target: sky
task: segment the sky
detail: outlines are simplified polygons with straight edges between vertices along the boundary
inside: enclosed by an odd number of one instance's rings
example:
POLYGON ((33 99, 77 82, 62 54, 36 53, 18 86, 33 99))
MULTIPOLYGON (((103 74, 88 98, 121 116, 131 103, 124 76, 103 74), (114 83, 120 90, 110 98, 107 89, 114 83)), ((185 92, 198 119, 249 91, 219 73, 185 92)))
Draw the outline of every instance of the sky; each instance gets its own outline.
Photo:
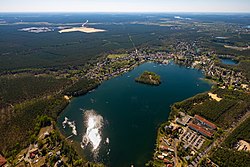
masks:
POLYGON ((0 12, 230 12, 235 13, 239 12, 246 13, 250 13, 250 0, 0 0, 0 12))

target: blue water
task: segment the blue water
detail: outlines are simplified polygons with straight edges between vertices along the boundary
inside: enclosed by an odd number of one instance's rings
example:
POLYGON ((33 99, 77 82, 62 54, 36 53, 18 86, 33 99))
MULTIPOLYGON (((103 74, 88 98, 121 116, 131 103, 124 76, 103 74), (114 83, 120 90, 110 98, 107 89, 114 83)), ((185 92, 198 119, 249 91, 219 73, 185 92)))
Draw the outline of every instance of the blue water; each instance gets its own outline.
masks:
POLYGON ((60 116, 58 120, 59 126, 63 133, 67 136, 71 135, 70 128, 62 129, 61 123, 65 116, 72 120, 76 120, 78 135, 72 138, 75 142, 80 142, 83 134, 87 130, 83 123, 83 113, 82 109, 88 110, 93 109, 104 118, 105 125, 102 130, 102 141, 100 147, 99 153, 97 158, 93 158, 90 148, 83 150, 88 159, 104 163, 108 166, 119 167, 127 167, 133 164, 136 166, 144 166, 145 163, 152 158, 156 139, 156 132, 160 124, 167 120, 170 110, 170 105, 177 101, 181 101, 198 93, 209 90, 212 86, 200 79, 204 77, 200 71, 193 69, 189 69, 173 64, 165 65, 161 65, 153 63, 146 63, 123 75, 107 81, 100 85, 96 90, 81 97, 74 98, 70 104, 60 116), (153 86, 141 84, 134 81, 135 78, 146 70, 155 72, 161 76, 162 84, 159 86, 153 86), (108 136, 110 143, 105 145, 105 140, 108 136), (110 148, 110 155, 108 152, 110 148))
POLYGON ((234 65, 238 64, 238 62, 234 60, 227 58, 221 58, 221 62, 224 64, 229 65, 234 65))

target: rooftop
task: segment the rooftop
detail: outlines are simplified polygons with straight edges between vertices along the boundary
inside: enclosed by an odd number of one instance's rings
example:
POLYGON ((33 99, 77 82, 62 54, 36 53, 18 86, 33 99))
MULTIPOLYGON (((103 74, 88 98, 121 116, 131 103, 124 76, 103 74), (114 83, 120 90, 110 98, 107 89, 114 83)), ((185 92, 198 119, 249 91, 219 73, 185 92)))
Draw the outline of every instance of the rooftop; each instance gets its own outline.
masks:
POLYGON ((212 137, 213 134, 210 132, 206 130, 200 126, 197 125, 192 123, 189 123, 188 126, 189 127, 192 129, 196 130, 204 135, 208 137, 212 137))
POLYGON ((0 155, 0 167, 1 167, 7 163, 7 160, 3 157, 0 155))
POLYGON ((186 126, 186 125, 189 121, 191 118, 189 115, 187 115, 181 118, 177 118, 176 121, 178 123, 184 126, 186 126))
POLYGON ((204 123, 213 129, 216 129, 217 127, 217 126, 204 118, 198 115, 193 116, 196 117, 194 118, 204 123))

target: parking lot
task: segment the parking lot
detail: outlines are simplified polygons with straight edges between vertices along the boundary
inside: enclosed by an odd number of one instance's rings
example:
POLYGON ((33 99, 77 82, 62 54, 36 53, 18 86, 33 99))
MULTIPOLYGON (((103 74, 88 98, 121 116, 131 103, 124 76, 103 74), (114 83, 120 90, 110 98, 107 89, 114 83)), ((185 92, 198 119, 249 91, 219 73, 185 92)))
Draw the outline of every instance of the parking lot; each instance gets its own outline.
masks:
POLYGON ((188 128, 182 136, 181 135, 181 140, 187 145, 197 150, 199 150, 204 142, 205 140, 201 135, 189 129, 188 128))

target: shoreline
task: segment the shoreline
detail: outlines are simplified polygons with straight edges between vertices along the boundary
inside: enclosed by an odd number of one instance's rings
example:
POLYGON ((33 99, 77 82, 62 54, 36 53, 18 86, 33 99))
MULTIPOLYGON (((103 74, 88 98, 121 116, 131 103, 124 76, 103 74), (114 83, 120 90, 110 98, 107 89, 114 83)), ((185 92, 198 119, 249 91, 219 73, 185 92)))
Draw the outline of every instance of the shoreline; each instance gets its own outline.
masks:
MULTIPOLYGON (((127 73, 133 70, 143 64, 147 63, 164 64, 162 63, 151 61, 147 61, 142 63, 136 64, 130 69, 129 70, 118 75, 116 75, 112 77, 105 80, 102 80, 97 86, 90 89, 85 93, 81 94, 82 95, 72 96, 72 98, 71 99, 82 96, 84 96, 96 89, 104 82, 117 77, 122 76, 122 75, 127 73)), ((63 134, 59 127, 56 128, 58 129, 60 134, 63 135, 65 140, 74 147, 77 152, 82 158, 86 158, 83 152, 80 148, 78 143, 77 142, 73 140, 73 143, 70 143, 71 138, 67 140, 66 138, 67 136, 63 134)), ((159 129, 162 125, 166 123, 164 120, 163 122, 159 122, 158 126, 156 126, 157 130, 155 135, 157 138, 157 136, 159 129)), ((60 114, 64 112, 65 108, 71 103, 71 100, 69 100, 67 105, 66 106, 60 113, 57 118, 58 121, 58 119, 60 114)), ((167 121, 170 119, 172 110, 170 109, 169 115, 167 121)), ((179 65, 179 66, 187 68, 186 66, 180 65, 174 62, 174 64, 179 65)), ((152 154, 154 153, 154 150, 151 150, 152 154)), ((84 160, 87 160, 89 162, 93 162, 86 159, 84 160)), ((170 108, 174 103, 169 106, 170 108)), ((209 92, 211 90, 210 88, 209 92)), ((200 69, 195 69, 198 70, 200 69)), ((204 76, 205 78, 205 75, 204 76)))
POLYGON ((212 85, 212 87, 216 85, 217 83, 217 82, 211 79, 209 79, 205 77, 203 78, 201 78, 199 79, 205 82, 207 82, 207 83, 212 85))
MULTIPOLYGON (((137 67, 145 63, 149 63, 164 64, 161 60, 171 60, 172 58, 172 56, 165 55, 167 56, 162 58, 164 59, 158 59, 148 60, 141 58, 140 61, 134 62, 133 62, 134 64, 129 67, 128 66, 126 70, 121 70, 122 68, 116 73, 112 74, 113 75, 108 75, 109 73, 108 74, 107 72, 107 77, 102 76, 99 78, 99 84, 99 85, 103 83, 104 81, 117 77, 121 76, 124 74, 133 70, 137 67)), ((183 63, 177 60, 178 61, 173 61, 173 63, 181 67, 191 69, 201 70, 203 75, 203 78, 199 78, 205 82, 207 82, 212 85, 209 91, 211 91, 215 85, 219 83, 214 80, 213 80, 206 78, 207 73, 206 69, 207 71, 206 67, 202 66, 203 67, 197 66, 192 66, 192 68, 190 68, 191 66, 183 63)), ((171 109, 168 117, 167 120, 162 123, 158 123, 161 124, 155 128, 159 129, 161 126, 161 125, 167 122, 171 119, 174 114, 174 111, 171 109)), ((107 65, 105 61, 105 59, 107 57, 103 57, 104 59, 98 59, 98 64, 105 65, 107 65)), ((88 73, 86 74, 91 74, 86 76, 91 78, 89 79, 98 79, 98 78, 95 78, 95 75, 90 75, 93 73, 88 73)), ((94 65, 94 66, 90 68, 90 71, 94 70, 99 67, 100 68, 98 65, 94 65)), ((87 92, 81 95, 78 96, 80 96, 84 95, 92 91, 94 89, 92 89, 87 92)), ((123 61, 123 59, 119 60, 114 60, 117 61, 123 61)), ((175 104, 176 103, 174 103, 170 105, 170 107, 175 104)), ((196 93, 195 95, 191 97, 193 97, 197 95, 196 93)), ((158 131, 158 129, 156 134, 157 136, 158 131)), ((153 159, 148 159, 151 160, 153 159)), ((185 98, 184 100, 186 100, 185 98)), ((132 55, 133 57, 133 54, 132 55)), ((152 151, 153 153, 153 150, 152 151)))

